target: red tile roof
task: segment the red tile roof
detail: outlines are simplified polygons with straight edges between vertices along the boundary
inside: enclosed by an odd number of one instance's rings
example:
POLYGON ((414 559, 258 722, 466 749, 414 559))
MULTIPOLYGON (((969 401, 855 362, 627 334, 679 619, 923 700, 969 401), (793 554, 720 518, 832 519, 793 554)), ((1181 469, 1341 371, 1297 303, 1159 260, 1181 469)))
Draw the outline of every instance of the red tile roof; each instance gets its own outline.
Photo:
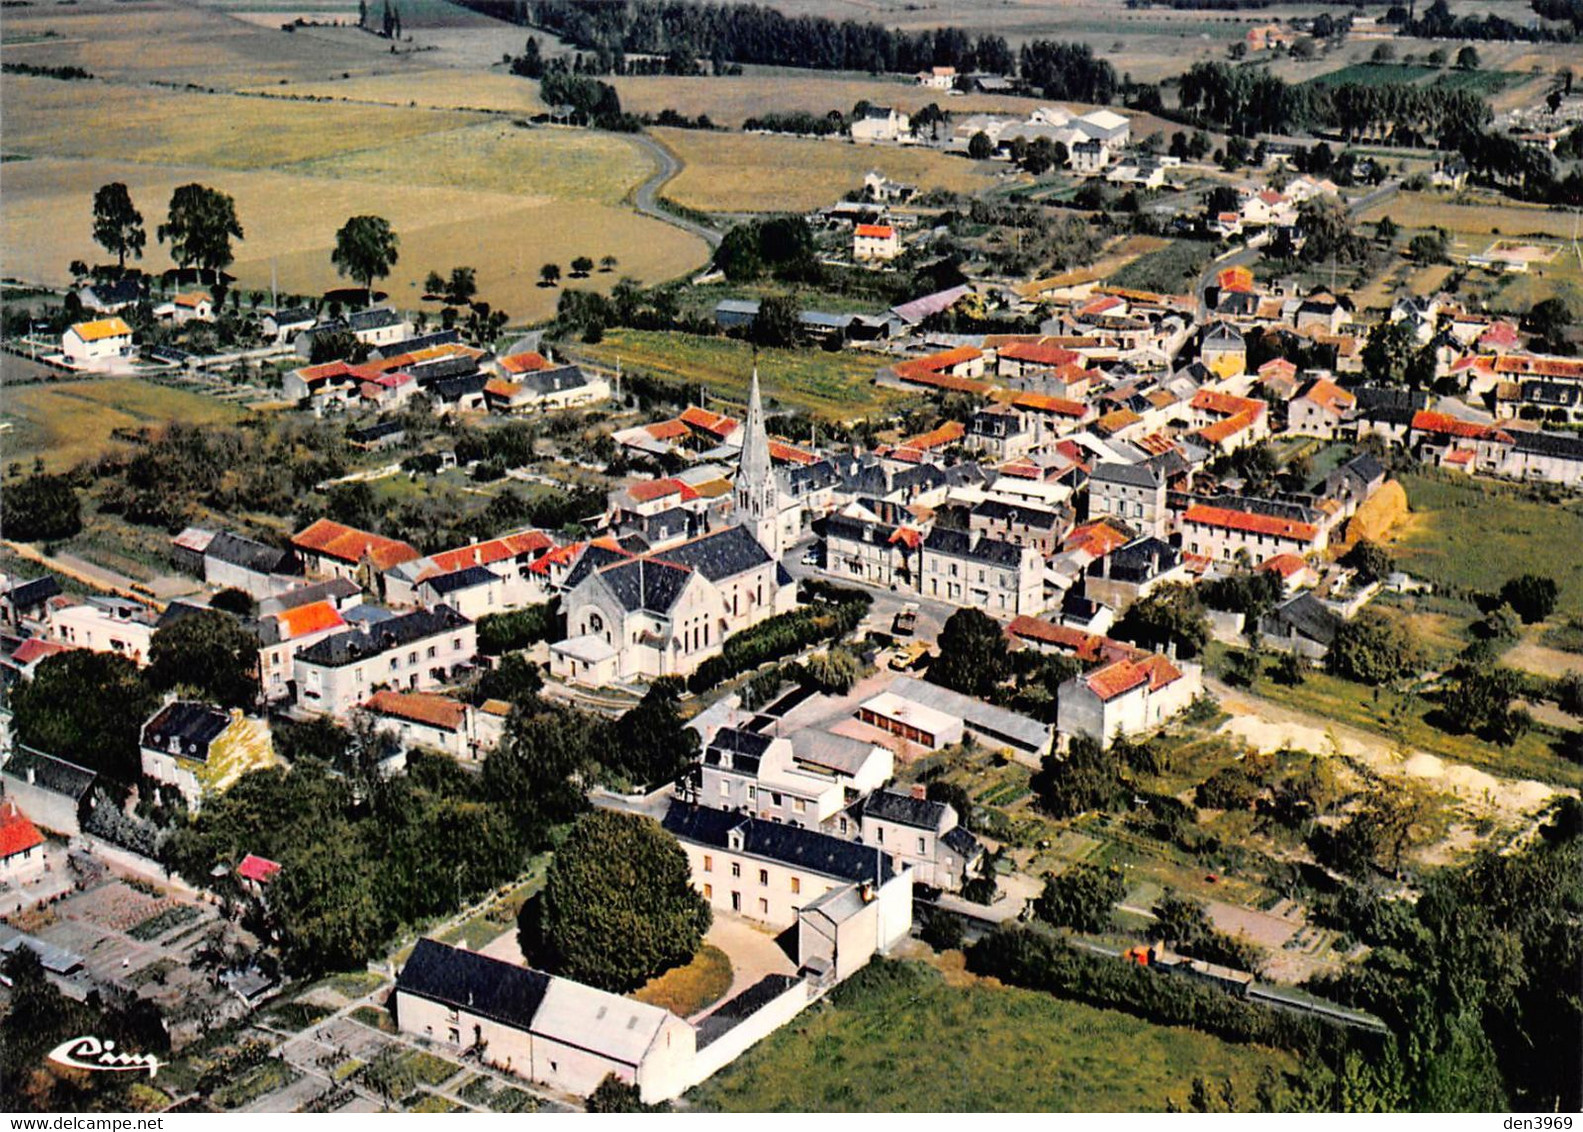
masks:
POLYGON ((732 418, 695 406, 689 406, 678 419, 687 425, 700 429, 714 436, 722 439, 730 435, 739 427, 739 422, 732 418))
POLYGON ((1088 415, 1088 406, 1082 402, 1033 392, 1021 392, 1013 399, 1012 404, 1018 407, 1079 419, 1088 415))
POLYGON ((1317 538, 1318 528, 1313 524, 1195 503, 1183 514, 1185 522, 1254 534, 1259 534, 1311 543, 1317 538))
POLYGON ((1191 403, 1191 408, 1220 416, 1231 416, 1249 412, 1257 414, 1265 410, 1265 402, 1255 399, 1247 398, 1209 389, 1202 389, 1195 393, 1191 403))
POLYGON ((491 378, 486 381, 484 389, 486 395, 507 399, 513 398, 525 389, 523 385, 498 378, 491 378))
POLYGON ((281 869, 281 865, 271 860, 249 853, 243 859, 236 869, 239 876, 261 884, 268 883, 281 869))
POLYGON ((1097 557, 1102 557, 1131 540, 1131 536, 1110 525, 1105 521, 1101 520, 1077 526, 1062 544, 1065 551, 1084 550, 1097 557))
POLYGON ((1013 342, 1001 347, 998 352, 998 357, 1052 368, 1081 361, 1081 355, 1062 346, 1044 342, 1013 342))
POLYGON ((11 659, 16 666, 25 666, 45 657, 69 651, 69 646, 39 638, 27 638, 12 652, 11 659))
POLYGON ((777 440, 769 439, 769 451, 772 461, 779 463, 788 463, 802 465, 810 465, 819 462, 820 457, 815 454, 777 440))
POLYGON ((366 558, 380 571, 420 557, 420 552, 407 543, 350 527, 327 519, 319 519, 293 537, 292 545, 300 550, 350 563, 360 563, 366 558))
POLYGON ((1339 416, 1352 408, 1355 403, 1355 397, 1328 379, 1320 378, 1313 382, 1300 398, 1311 401, 1332 414, 1339 416))
POLYGON ((1284 553, 1271 557, 1259 565, 1258 570, 1277 573, 1283 578, 1288 580, 1308 568, 1308 563, 1300 556, 1288 553, 1284 553))
POLYGON ((538 554, 555 546, 553 539, 543 531, 531 530, 433 554, 430 559, 439 572, 449 573, 474 565, 487 565, 506 559, 538 554))
POLYGON ((1492 426, 1478 422, 1466 421, 1448 414, 1426 410, 1419 410, 1412 419, 1411 425, 1412 431, 1417 431, 1467 439, 1482 439, 1499 433, 1492 426))
POLYGON ((1249 411, 1231 416, 1199 429, 1196 434, 1209 444, 1218 444, 1253 426, 1257 421, 1260 414, 1249 411))
POLYGON ((1149 673, 1140 665, 1126 659, 1120 659, 1097 670, 1088 676, 1086 683, 1089 689, 1102 701, 1109 701, 1119 696, 1149 683, 1149 673))
POLYGON ((1496 358, 1494 370, 1498 373, 1512 373, 1538 376, 1583 379, 1583 360, 1540 356, 1507 356, 1496 358))
POLYGON ((0 801, 0 861, 41 845, 45 840, 30 820, 19 810, 14 801, 7 799, 0 801))
POLYGON ((855 228, 855 236, 859 238, 890 239, 896 234, 893 227, 886 225, 859 224, 855 228))
POLYGON ((960 421, 948 420, 933 430, 910 438, 901 442, 900 447, 913 449, 922 452, 948 445, 962 439, 965 434, 965 427, 960 421))
POLYGON ((371 712, 453 731, 460 729, 465 718, 465 705, 449 697, 427 693, 387 691, 376 692, 363 706, 371 712))
POLYGON ((673 440, 689 435, 690 431, 685 423, 678 419, 673 419, 649 424, 642 427, 656 440, 673 440))
MULTIPOLYGON (((671 495, 676 495, 682 499, 688 499, 690 489, 680 481, 673 478, 666 478, 656 480, 639 482, 626 489, 629 497, 638 503, 646 503, 661 499, 671 495)), ((692 498, 696 498, 696 493, 692 493, 692 498)))
POLYGON ((541 354, 536 352, 523 352, 517 354, 509 355, 498 359, 498 364, 503 371, 510 374, 519 374, 551 368, 553 364, 541 354))
POLYGON ((1217 280, 1220 290, 1241 293, 1251 292, 1254 284, 1254 275, 1247 267, 1234 266, 1222 270, 1218 273, 1217 280))
POLYGON ((314 633, 344 627, 346 621, 329 601, 317 601, 287 610, 275 616, 285 639, 292 640, 314 633))

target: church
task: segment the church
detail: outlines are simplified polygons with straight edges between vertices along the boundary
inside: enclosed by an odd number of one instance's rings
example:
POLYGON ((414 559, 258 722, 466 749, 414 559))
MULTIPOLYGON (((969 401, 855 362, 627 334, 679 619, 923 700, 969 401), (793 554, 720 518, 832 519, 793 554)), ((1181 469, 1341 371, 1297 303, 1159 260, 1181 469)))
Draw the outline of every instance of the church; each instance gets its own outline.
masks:
POLYGON ((797 586, 778 560, 788 540, 783 525, 787 493, 772 462, 756 368, 752 378, 741 456, 734 482, 730 525, 663 549, 637 555, 603 545, 589 545, 565 579, 562 600, 568 637, 551 647, 551 672, 560 679, 592 686, 691 674, 702 662, 720 653, 725 638, 795 607, 797 586))

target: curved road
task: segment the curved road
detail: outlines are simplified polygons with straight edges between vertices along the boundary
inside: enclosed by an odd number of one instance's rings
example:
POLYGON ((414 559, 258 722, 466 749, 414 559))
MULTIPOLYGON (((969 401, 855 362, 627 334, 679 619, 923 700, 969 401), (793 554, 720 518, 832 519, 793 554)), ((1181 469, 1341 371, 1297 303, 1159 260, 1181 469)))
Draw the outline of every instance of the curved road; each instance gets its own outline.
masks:
POLYGON ((657 201, 658 191, 683 169, 682 161, 648 134, 639 133, 630 136, 656 158, 660 168, 634 191, 633 201, 638 212, 679 228, 702 239, 713 249, 720 245, 723 236, 714 229, 673 214, 660 206, 657 201))

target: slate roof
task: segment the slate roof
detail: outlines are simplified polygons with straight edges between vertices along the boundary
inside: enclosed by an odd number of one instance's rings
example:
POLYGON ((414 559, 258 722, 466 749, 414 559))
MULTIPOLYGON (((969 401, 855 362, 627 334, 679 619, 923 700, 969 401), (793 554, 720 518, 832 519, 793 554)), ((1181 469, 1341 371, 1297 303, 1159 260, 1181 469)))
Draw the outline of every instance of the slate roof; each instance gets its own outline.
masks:
POLYGON ((440 605, 431 610, 419 610, 385 619, 365 630, 355 630, 326 637, 298 654, 299 660, 324 667, 341 667, 468 624, 469 620, 446 605, 440 605))
POLYGON ((295 307, 279 310, 265 316, 273 321, 277 327, 305 326, 313 324, 316 320, 317 316, 315 311, 306 307, 295 307))
POLYGON ((372 356, 381 359, 394 358, 403 354, 414 353, 436 346, 461 343, 460 332, 454 329, 435 331, 415 336, 377 348, 372 351, 372 356))
POLYGON ((203 703, 175 701, 162 708, 143 726, 141 741, 144 747, 199 761, 206 761, 212 742, 224 732, 231 722, 231 716, 222 709, 203 703))
POLYGON ((927 830, 937 830, 944 820, 947 803, 917 799, 908 794, 881 790, 868 795, 862 803, 862 816, 927 830))
POLYGON ((773 741, 772 737, 735 727, 721 727, 715 734, 704 754, 704 764, 714 766, 725 766, 728 761, 730 768, 751 774, 757 774, 761 759, 773 741))
POLYGON ((57 579, 52 575, 47 574, 38 578, 17 582, 10 587, 5 596, 14 609, 23 609, 33 607, 61 594, 61 589, 57 579))
POLYGON ((924 549, 952 557, 971 560, 1002 568, 1015 570, 1021 567, 1022 549, 1008 542, 988 537, 974 538, 972 534, 936 526, 931 530, 924 543, 924 549))
POLYGON ((973 517, 982 517, 995 522, 1013 523, 1028 528, 1048 530, 1055 530, 1063 525, 1063 521, 1067 516, 1058 510, 1050 510, 1027 504, 1015 504, 997 499, 987 499, 978 503, 972 510, 973 517))
POLYGON ((499 576, 485 566, 470 566, 459 570, 430 577, 422 583, 440 595, 447 595, 466 589, 499 581, 499 576))
POLYGON ((1301 635, 1327 647, 1332 646, 1342 619, 1310 594, 1305 592, 1280 605, 1263 619, 1262 627, 1273 635, 1285 636, 1287 627, 1294 629, 1301 635))
POLYGON ((90 770, 27 747, 17 746, 3 766, 6 775, 22 782, 28 781, 29 771, 33 774, 33 785, 52 793, 62 794, 77 802, 88 794, 96 779, 96 774, 90 770))
POLYGON ((958 825, 954 827, 941 837, 942 842, 949 848, 969 862, 981 852, 982 846, 974 835, 963 826, 958 825))
POLYGON ((683 591, 691 575, 690 570, 646 557, 641 557, 609 566, 599 572, 600 577, 625 609, 632 610, 642 609, 661 614, 668 612, 683 591))
POLYGON ((591 379, 580 367, 573 365, 565 365, 557 367, 526 372, 515 377, 517 383, 531 390, 540 397, 563 391, 583 388, 593 383, 591 379))
POLYGON ((734 525, 660 552, 665 561, 697 571, 712 582, 735 576, 773 560, 769 554, 746 527, 734 525))
POLYGON ((1094 465, 1090 473, 1091 481, 1139 487, 1152 490, 1158 488, 1162 482, 1162 474, 1149 463, 1131 464, 1106 461, 1094 465))
POLYGON ((347 320, 350 327, 354 332, 378 329, 399 324, 403 320, 392 308, 384 307, 352 313, 347 320))
POLYGON ((550 975, 425 938, 419 940, 397 980, 397 990, 523 1030, 529 1030, 550 986, 550 975))
POLYGON ((1526 432, 1513 430, 1512 435, 1516 451, 1534 455, 1583 461, 1583 438, 1570 434, 1538 431, 1526 432))
POLYGON ((664 828, 680 839, 725 850, 730 848, 730 834, 740 832, 743 840, 740 852, 834 878, 883 885, 895 875, 888 857, 875 848, 805 829, 726 812, 672 802, 663 822, 664 828))
POLYGON ((563 583, 565 590, 569 591, 574 588, 589 575, 612 563, 627 560, 632 556, 617 549, 597 543, 590 543, 568 573, 563 583))
MULTIPOLYGON (((455 401, 466 396, 481 393, 488 382, 488 376, 476 370, 476 365, 469 359, 466 364, 470 372, 457 376, 440 377, 430 383, 429 388, 437 397, 444 401, 455 401)), ((435 363, 441 365, 447 363, 435 363)))
POLYGON ((772 974, 764 977, 738 995, 717 1007, 698 1023, 697 1048, 702 1049, 733 1029, 766 1005, 803 981, 792 975, 772 974))
POLYGON ((216 534, 204 550, 204 557, 208 557, 261 574, 290 573, 294 565, 293 555, 288 551, 268 546, 253 540, 222 531, 216 534))
POLYGON ((397 420, 386 420, 349 430, 348 439, 354 443, 364 444, 405 433, 405 425, 397 420))

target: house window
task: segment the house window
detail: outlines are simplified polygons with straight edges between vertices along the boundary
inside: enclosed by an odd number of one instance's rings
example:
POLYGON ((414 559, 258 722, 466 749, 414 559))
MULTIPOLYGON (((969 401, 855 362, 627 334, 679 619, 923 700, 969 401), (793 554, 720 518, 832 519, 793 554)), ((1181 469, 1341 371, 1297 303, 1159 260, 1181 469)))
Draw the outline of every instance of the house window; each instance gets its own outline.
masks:
POLYGON ((800 894, 801 890, 800 878, 793 875, 790 879, 790 889, 793 894, 800 894))
POLYGON ((917 850, 920 855, 923 855, 926 851, 926 839, 920 836, 917 840, 917 850))
POLYGON ((782 795, 778 792, 772 792, 772 802, 774 806, 778 807, 782 805, 782 795))
POLYGON ((390 671, 396 671, 399 667, 399 657, 392 657, 389 663, 390 671))
POLYGON ((741 866, 740 862, 733 862, 731 866, 731 875, 734 877, 741 877, 741 866))
POLYGON ((751 784, 747 786, 747 797, 750 802, 756 800, 756 787, 751 784))
POLYGON ((793 804, 793 811, 800 814, 806 812, 807 804, 804 799, 794 799, 793 804))
POLYGON ((413 651, 408 654, 408 664, 415 666, 418 662, 418 654, 416 650, 413 651))
POLYGON ((848 834, 848 821, 845 817, 839 818, 839 832, 843 835, 848 834))
POLYGON ((879 845, 884 843, 884 831, 883 827, 876 827, 876 841, 879 845))
POLYGON ((708 872, 712 872, 712 855, 704 855, 703 860, 703 871, 708 872))
POLYGON ((723 780, 719 782, 720 794, 723 796, 729 796, 731 791, 729 781, 723 780))
POLYGON ((437 655, 437 647, 432 645, 428 646, 426 655, 428 659, 434 659, 437 655))
POLYGON ((712 885, 707 883, 703 884, 703 894, 707 900, 712 898, 712 885))
POLYGON ((462 643, 461 638, 453 638, 452 645, 453 651, 460 651, 462 648, 462 643))
POLYGON ((760 868, 758 875, 761 886, 767 886, 769 882, 767 869, 760 868))
POLYGON ((768 915, 769 911, 769 904, 768 900, 764 898, 760 898, 758 902, 759 911, 761 915, 768 915))

